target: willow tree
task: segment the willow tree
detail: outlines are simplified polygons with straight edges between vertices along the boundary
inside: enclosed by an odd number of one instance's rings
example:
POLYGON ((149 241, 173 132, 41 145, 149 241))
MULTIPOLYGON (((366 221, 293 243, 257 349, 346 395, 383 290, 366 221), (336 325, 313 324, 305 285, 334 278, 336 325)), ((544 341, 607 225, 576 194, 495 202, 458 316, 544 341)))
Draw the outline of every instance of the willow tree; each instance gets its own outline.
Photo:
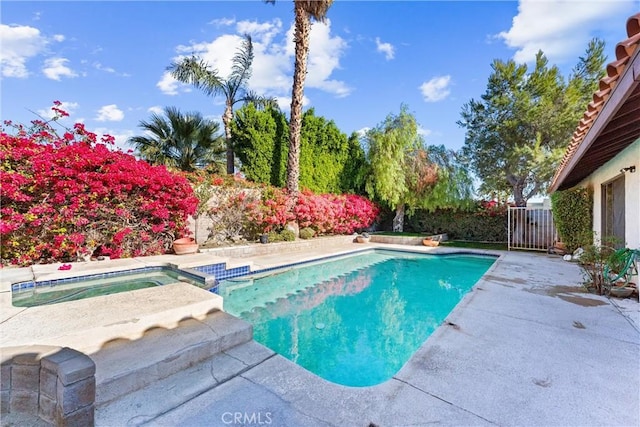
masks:
POLYGON ((454 154, 443 147, 425 147, 422 139, 418 133, 415 117, 407 111, 407 107, 403 105, 398 115, 390 115, 380 124, 367 132, 369 171, 365 186, 367 192, 370 196, 388 204, 395 212, 393 223, 393 231, 403 231, 405 211, 418 208, 431 209, 462 206, 472 195, 472 182, 465 170, 450 156, 454 154))
POLYGON ((232 72, 226 79, 219 76, 218 71, 211 68, 207 62, 194 55, 173 63, 167 68, 175 79, 181 82, 190 84, 203 91, 208 95, 215 96, 221 94, 225 96, 225 108, 222 118, 226 140, 226 168, 228 174, 233 174, 235 169, 235 163, 230 124, 233 118, 233 106, 240 102, 253 102, 259 106, 266 106, 277 107, 275 99, 262 97, 248 90, 248 82, 251 76, 251 67, 254 56, 251 37, 246 33, 241 45, 232 60, 232 72))

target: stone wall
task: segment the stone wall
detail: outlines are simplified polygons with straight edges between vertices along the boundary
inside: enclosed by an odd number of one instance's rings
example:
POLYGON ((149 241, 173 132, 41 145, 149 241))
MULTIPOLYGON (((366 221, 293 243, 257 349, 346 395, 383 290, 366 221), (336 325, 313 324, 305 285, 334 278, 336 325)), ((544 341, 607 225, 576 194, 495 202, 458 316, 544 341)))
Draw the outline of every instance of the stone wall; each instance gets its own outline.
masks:
POLYGON ((391 244, 414 245, 422 245, 422 241, 427 237, 435 239, 439 237, 440 241, 447 241, 447 234, 443 234, 428 236, 393 236, 387 235, 371 234, 371 242, 380 243, 391 244))
POLYGON ((200 252, 205 252, 224 257, 242 257, 257 256, 278 253, 296 252, 302 250, 325 247, 334 244, 339 244, 350 243, 354 241, 356 235, 348 235, 346 236, 336 236, 318 237, 306 240, 300 239, 290 242, 278 242, 263 244, 253 244, 237 246, 233 246, 205 249, 200 248, 200 252))
POLYGON ((0 409, 3 416, 7 414, 24 414, 32 417, 36 416, 47 423, 56 426, 94 426, 95 380, 95 363, 86 355, 73 349, 47 346, 21 346, 0 348, 1 379, 1 394, 0 409))

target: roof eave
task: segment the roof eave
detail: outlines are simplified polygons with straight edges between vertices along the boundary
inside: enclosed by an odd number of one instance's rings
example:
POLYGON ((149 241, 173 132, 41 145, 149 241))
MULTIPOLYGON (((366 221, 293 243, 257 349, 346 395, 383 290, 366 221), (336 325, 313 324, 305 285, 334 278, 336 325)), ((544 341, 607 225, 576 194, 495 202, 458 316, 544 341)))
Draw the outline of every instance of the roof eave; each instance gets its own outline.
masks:
POLYGON ((568 176, 579 163, 583 156, 594 143, 607 125, 613 118, 623 103, 631 94, 635 88, 640 82, 640 49, 636 49, 630 61, 623 74, 614 87, 612 92, 583 139, 565 166, 560 172, 549 189, 550 194, 562 188, 564 183, 568 176))

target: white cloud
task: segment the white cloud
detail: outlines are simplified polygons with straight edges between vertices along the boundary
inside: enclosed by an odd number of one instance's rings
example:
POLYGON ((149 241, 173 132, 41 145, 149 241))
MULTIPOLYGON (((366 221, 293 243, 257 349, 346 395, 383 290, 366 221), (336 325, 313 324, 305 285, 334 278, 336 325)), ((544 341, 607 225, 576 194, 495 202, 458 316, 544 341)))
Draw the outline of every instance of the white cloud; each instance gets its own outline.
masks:
POLYGON ((116 71, 115 69, 111 67, 107 67, 98 62, 94 62, 93 66, 98 70, 103 71, 109 73, 115 73, 116 71))
POLYGON ((160 106, 152 106, 147 109, 147 112, 153 113, 158 115, 162 115, 164 111, 164 109, 160 106))
POLYGON ((97 121, 120 121, 124 119, 124 112, 118 108, 116 104, 109 104, 111 105, 106 105, 100 108, 95 119, 97 121))
POLYGON ((550 61, 555 62, 574 58, 583 52, 594 31, 610 28, 618 28, 620 24, 620 15, 626 16, 634 10, 634 2, 637 8, 637 1, 622 0, 618 1, 591 1, 557 0, 542 1, 536 0, 520 0, 517 15, 513 18, 511 28, 507 31, 500 32, 495 37, 503 40, 507 46, 516 50, 513 59, 520 64, 533 61, 537 52, 541 49, 550 61))
MULTIPOLYGON (((289 112, 291 107, 291 96, 276 96, 275 98, 281 111, 285 112, 289 112)), ((303 96, 302 104, 304 108, 310 104, 310 99, 305 95, 303 95, 303 96)))
POLYGON ((60 34, 57 34, 53 36, 53 40, 55 40, 57 42, 61 42, 65 40, 65 36, 60 34))
MULTIPOLYGON (((195 54, 204 60, 225 79, 231 72, 232 59, 242 42, 242 34, 247 33, 252 36, 254 52, 252 75, 248 87, 260 94, 283 99, 280 105, 284 103, 284 98, 290 97, 294 61, 293 24, 285 33, 280 19, 265 22, 253 21, 240 21, 236 23, 236 34, 225 34, 211 41, 197 42, 177 46, 176 51, 180 55, 172 59, 177 62, 186 55, 195 54)), ((313 23, 310 37, 310 51, 308 61, 308 73, 304 87, 319 89, 340 97, 348 95, 352 90, 344 82, 331 77, 339 67, 339 62, 348 46, 342 38, 330 35, 331 27, 328 20, 326 24, 313 23)), ((165 72, 157 85, 164 94, 175 95, 187 88, 165 72)))
POLYGON ((418 125, 417 133, 422 136, 425 137, 426 137, 432 134, 432 130, 425 128, 424 128, 420 125, 418 125))
POLYGON ((385 54, 386 61, 387 60, 389 60, 394 59, 395 51, 395 49, 393 45, 389 43, 383 43, 381 42, 379 37, 376 37, 375 41, 377 47, 377 51, 385 54))
POLYGON ((37 28, 26 26, 19 26, 0 24, 0 39, 2 43, 2 49, 0 49, 0 59, 1 73, 3 77, 9 77, 26 78, 29 74, 26 65, 27 61, 43 52, 48 44, 48 40, 40 32, 37 28))
POLYGON ((369 127, 365 127, 356 131, 356 132, 360 138, 364 138, 369 130, 371 130, 371 128, 369 127))
POLYGON ((337 36, 330 36, 331 26, 331 22, 327 19, 326 25, 321 23, 313 23, 310 38, 310 46, 308 64, 308 74, 305 82, 305 86, 317 88, 333 94, 339 97, 344 97, 349 95, 352 89, 347 86, 344 82, 330 79, 331 74, 337 69, 339 69, 339 60, 344 54, 348 46, 345 40, 337 36))
POLYGON ((163 93, 167 95, 177 95, 179 92, 179 90, 183 92, 189 91, 189 89, 185 87, 185 85, 179 82, 167 71, 165 71, 160 81, 156 85, 161 91, 163 93))
POLYGON ((94 131, 98 136, 97 140, 101 141, 102 136, 107 135, 114 137, 115 141, 115 147, 126 153, 130 150, 132 150, 132 146, 128 143, 128 139, 139 134, 131 130, 117 130, 105 128, 95 128, 94 131))
POLYGON ((423 83, 420 87, 420 89, 424 98, 425 102, 435 102, 443 100, 450 94, 449 86, 451 82, 451 75, 441 76, 435 77, 428 81, 423 83))
POLYGON ((71 78, 76 77, 79 75, 65 64, 70 61, 65 58, 55 57, 46 59, 42 71, 46 77, 53 80, 60 81, 62 77, 66 77, 71 78))
MULTIPOLYGON (((76 102, 65 101, 61 101, 61 105, 56 107, 66 112, 72 117, 80 105, 76 102)), ((50 107, 46 109, 40 109, 36 110, 37 114, 47 119, 53 118, 55 114, 50 107)), ((79 122, 80 120, 73 118, 74 122, 79 122)))
POLYGON ((223 18, 219 19, 214 19, 208 23, 219 27, 220 26, 229 26, 233 25, 236 21, 232 18, 223 18))

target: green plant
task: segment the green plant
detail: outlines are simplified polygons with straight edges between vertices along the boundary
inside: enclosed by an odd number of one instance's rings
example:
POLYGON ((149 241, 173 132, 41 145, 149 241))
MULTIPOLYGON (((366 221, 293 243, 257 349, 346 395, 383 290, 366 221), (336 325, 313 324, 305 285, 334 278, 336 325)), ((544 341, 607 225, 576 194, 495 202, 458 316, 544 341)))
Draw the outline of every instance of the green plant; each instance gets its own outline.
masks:
POLYGON ((551 196, 553 218, 561 240, 565 243, 569 252, 572 252, 579 247, 589 245, 593 240, 592 232, 593 214, 592 210, 593 202, 593 192, 591 188, 577 188, 568 190, 555 192, 551 196))
POLYGON ((281 240, 286 241, 295 241, 296 235, 295 237, 295 233, 291 230, 287 229, 285 229, 280 232, 280 234, 281 240))
POLYGON ((306 228, 302 228, 299 233, 301 239, 310 239, 314 237, 315 235, 315 230, 310 227, 304 227, 306 228))
POLYGON ((271 231, 267 233, 268 237, 268 242, 272 243, 273 242, 278 242, 283 241, 283 237, 279 232, 273 231, 271 231))
POLYGON ((611 284, 607 277, 606 270, 619 270, 620 265, 620 261, 616 255, 616 246, 618 239, 614 237, 607 237, 583 247, 584 251, 579 257, 580 266, 582 269, 586 280, 585 285, 587 288, 592 290, 599 295, 605 294, 609 291, 611 284))

